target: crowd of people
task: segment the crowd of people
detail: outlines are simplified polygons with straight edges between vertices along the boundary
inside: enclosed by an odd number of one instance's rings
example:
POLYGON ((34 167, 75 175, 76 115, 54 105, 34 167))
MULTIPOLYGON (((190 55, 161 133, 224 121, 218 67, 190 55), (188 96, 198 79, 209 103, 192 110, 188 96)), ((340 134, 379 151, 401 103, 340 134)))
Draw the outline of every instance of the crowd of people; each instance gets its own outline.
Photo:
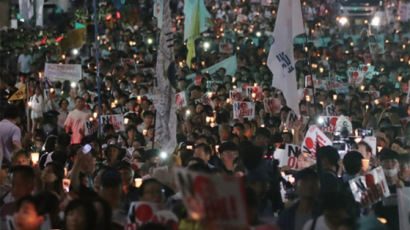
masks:
POLYGON ((151 202, 173 212, 178 218, 179 226, 156 223, 146 223, 138 229, 219 229, 206 220, 196 220, 183 204, 183 197, 175 181, 173 169, 179 167, 208 175, 237 177, 244 181, 245 201, 249 218, 249 227, 263 226, 267 229, 297 230, 304 229, 337 230, 376 229, 399 230, 398 190, 410 186, 410 129, 409 120, 410 42, 409 23, 398 19, 397 5, 408 1, 387 1, 377 10, 385 12, 384 23, 375 27, 369 25, 370 19, 357 23, 352 19, 348 25, 339 24, 339 0, 308 0, 301 2, 306 34, 295 39, 295 54, 300 114, 294 122, 288 122, 292 114, 280 89, 272 88, 272 75, 267 66, 267 62, 279 1, 227 0, 204 0, 211 17, 207 29, 195 43, 196 56, 188 67, 184 25, 183 0, 172 0, 170 6, 173 24, 176 77, 171 83, 177 92, 184 92, 186 104, 178 105, 176 134, 178 144, 173 152, 163 153, 155 137, 156 105, 152 102, 159 32, 157 18, 153 16, 155 1, 109 1, 98 4, 99 77, 97 73, 92 6, 85 1, 75 1, 68 12, 50 14, 46 21, 56 20, 43 28, 33 28, 27 22, 20 22, 20 28, 0 31, 0 163, 0 229, 41 229, 126 229, 130 206, 135 201, 151 202), (307 131, 322 116, 345 116, 351 123, 351 128, 340 140, 335 132, 324 132, 333 142, 342 140, 347 149, 342 155, 337 145, 317 147, 315 157, 301 149, 296 154, 299 164, 297 169, 279 165, 274 153, 290 144, 301 146, 307 131), (391 195, 384 197, 380 184, 369 185, 359 202, 355 198, 348 181, 366 174, 378 167, 382 168, 391 195), (82 68, 82 79, 78 81, 49 81, 44 75, 45 64, 79 64, 82 68), (243 100, 256 104, 253 119, 242 118, 234 119, 232 92, 245 91, 247 87, 262 89, 243 100), (82 46, 68 49, 62 43, 77 24, 85 25, 82 46), (237 65, 232 74, 226 66, 211 73, 201 71, 234 55, 237 65), (123 128, 111 123, 97 124, 99 115, 123 115, 123 128), (372 71, 356 83, 353 72, 364 67, 372 71), (266 106, 265 99, 275 98, 280 104, 274 108, 266 106), (21 88, 25 97, 14 100, 8 100, 21 88), (375 147, 362 140, 367 136, 375 136, 375 147), (308 83, 306 76, 314 76, 313 84, 308 83), (101 94, 96 90, 101 80, 101 94), (331 87, 333 81, 339 87, 331 87))

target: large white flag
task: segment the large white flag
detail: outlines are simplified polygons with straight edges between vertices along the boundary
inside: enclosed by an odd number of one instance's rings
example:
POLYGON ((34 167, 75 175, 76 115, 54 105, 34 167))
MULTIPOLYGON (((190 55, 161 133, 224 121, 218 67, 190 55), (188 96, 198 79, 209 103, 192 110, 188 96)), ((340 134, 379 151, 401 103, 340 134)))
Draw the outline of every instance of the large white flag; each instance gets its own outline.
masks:
POLYGON ((160 149, 169 153, 173 152, 177 144, 176 137, 176 126, 177 122, 176 115, 176 109, 175 96, 176 92, 171 83, 171 81, 175 82, 175 69, 173 45, 173 39, 171 14, 169 4, 171 0, 163 0, 163 12, 162 19, 163 19, 157 58, 155 82, 153 99, 156 110, 155 133, 154 143, 159 143, 160 146, 156 146, 155 148, 162 147, 160 149))
POLYGON ((296 74, 293 47, 293 38, 298 35, 304 33, 303 23, 300 0, 280 0, 278 12, 273 35, 274 37, 274 42, 271 47, 268 58, 268 66, 273 74, 273 79, 272 86, 281 90, 283 93, 287 103, 287 106, 294 110, 295 113, 299 115, 299 109, 298 105, 299 101, 297 91, 296 74))

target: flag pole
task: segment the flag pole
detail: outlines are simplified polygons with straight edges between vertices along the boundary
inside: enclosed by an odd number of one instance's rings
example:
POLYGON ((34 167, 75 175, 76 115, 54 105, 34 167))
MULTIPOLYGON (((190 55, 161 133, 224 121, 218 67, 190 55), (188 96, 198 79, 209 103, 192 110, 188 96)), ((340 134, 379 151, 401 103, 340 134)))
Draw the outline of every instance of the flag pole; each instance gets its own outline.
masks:
POLYGON ((317 114, 316 101, 315 90, 315 86, 312 69, 311 55, 311 51, 309 47, 308 46, 309 43, 308 43, 310 36, 307 34, 310 34, 311 29, 308 22, 307 26, 308 25, 309 32, 307 33, 305 33, 305 46, 307 50, 307 52, 305 52, 305 56, 308 66, 309 73, 311 77, 312 81, 311 89, 312 87, 312 94, 313 103, 315 114, 317 114))
POLYGON ((100 137, 102 136, 102 132, 101 119, 101 82, 100 75, 99 56, 99 49, 98 30, 98 18, 97 5, 97 1, 93 0, 94 21, 94 29, 95 49, 95 54, 97 82, 97 86, 98 106, 98 132, 98 136, 100 137))

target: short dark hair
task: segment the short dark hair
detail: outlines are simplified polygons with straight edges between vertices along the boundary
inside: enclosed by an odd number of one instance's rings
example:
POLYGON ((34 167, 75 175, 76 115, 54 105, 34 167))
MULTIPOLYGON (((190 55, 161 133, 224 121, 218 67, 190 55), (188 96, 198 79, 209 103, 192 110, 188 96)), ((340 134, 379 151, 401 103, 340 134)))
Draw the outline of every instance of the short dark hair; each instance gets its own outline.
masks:
POLYGON ((324 146, 319 148, 318 149, 316 155, 318 162, 324 159, 327 159, 331 165, 332 164, 333 166, 337 166, 340 158, 340 156, 338 152, 334 147, 330 146, 324 146))
POLYGON ((372 150, 371 146, 367 143, 363 141, 362 141, 358 143, 358 146, 363 145, 361 146, 365 146, 366 150, 366 152, 372 152, 372 150))
POLYGON ((165 186, 161 183, 161 182, 154 178, 150 178, 150 179, 143 180, 143 181, 139 190, 140 194, 139 194, 141 198, 144 194, 144 191, 145 187, 149 184, 155 184, 155 183, 163 187, 165 186))
POLYGON ((68 213, 79 208, 83 208, 84 214, 86 218, 86 225, 87 225, 86 229, 95 229, 95 227, 97 220, 97 212, 92 202, 87 200, 81 199, 75 199, 77 200, 72 200, 68 205, 65 210, 65 221, 67 221, 67 219, 68 213))
POLYGON ((222 144, 219 148, 219 152, 221 153, 225 151, 239 151, 239 149, 237 145, 235 143, 231 142, 226 142, 222 144))
POLYGON ((33 180, 34 182, 35 176, 34 169, 30 166, 23 165, 19 165, 11 168, 11 170, 10 170, 13 175, 17 173, 21 174, 24 177, 22 178, 33 180))
POLYGON ((46 214, 46 206, 40 196, 36 196, 30 195, 31 196, 26 196, 22 198, 17 201, 17 210, 19 210, 24 203, 32 203, 37 213, 37 215, 42 216, 46 214))
POLYGON ((347 173, 351 175, 355 175, 361 170, 362 166, 362 161, 363 157, 360 152, 354 151, 350 151, 344 156, 343 160, 343 164, 345 169, 347 173))
POLYGON ((10 104, 9 103, 6 107, 5 105, 4 112, 4 118, 9 119, 14 119, 18 117, 19 117, 20 113, 18 112, 20 111, 18 107, 14 105, 10 104))
POLYGON ((121 179, 121 174, 114 168, 108 168, 106 169, 105 169, 101 176, 101 186, 104 188, 115 188, 120 187, 122 182, 121 179))
POLYGON ((199 148, 203 148, 204 152, 208 155, 210 155, 212 153, 212 149, 211 148, 208 144, 202 143, 197 145, 196 144, 195 149, 199 148))

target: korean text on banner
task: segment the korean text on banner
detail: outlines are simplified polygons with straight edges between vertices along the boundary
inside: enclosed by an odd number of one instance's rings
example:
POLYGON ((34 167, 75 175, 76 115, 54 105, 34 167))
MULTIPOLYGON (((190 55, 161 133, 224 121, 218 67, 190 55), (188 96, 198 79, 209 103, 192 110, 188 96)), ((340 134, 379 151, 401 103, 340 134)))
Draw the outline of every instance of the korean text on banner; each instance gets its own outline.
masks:
POLYGON ((251 120, 254 118, 255 114, 255 103, 251 102, 234 102, 233 105, 233 119, 246 118, 250 120, 251 120))
POLYGON ((372 201, 374 203, 383 199, 390 196, 390 193, 385 177, 382 167, 378 167, 372 170, 364 176, 359 176, 353 179, 349 180, 349 183, 351 191, 354 197, 355 201, 360 202, 362 201, 367 194, 369 188, 372 186, 376 185, 381 187, 383 193, 383 197, 378 197, 372 201))
POLYGON ((106 126, 104 125, 111 124, 114 128, 115 132, 121 132, 125 131, 124 120, 123 115, 121 114, 115 114, 113 115, 102 115, 101 118, 102 124, 100 125, 106 126))
POLYGON ((279 4, 278 13, 273 34, 274 40, 269 52, 267 63, 270 70, 273 74, 273 79, 272 86, 279 89, 283 92, 285 98, 288 106, 299 116, 299 99, 296 93, 297 91, 296 75, 293 44, 294 37, 300 34, 304 33, 304 29, 301 8, 300 0, 287 0, 285 1, 280 1, 279 4))
POLYGON ((54 64, 46 63, 45 66, 44 75, 48 80, 53 81, 65 81, 65 80, 78 82, 77 81, 81 80, 82 74, 82 68, 80 64, 54 64))
POLYGON ((174 171, 178 189, 182 192, 183 202, 193 220, 204 220, 208 223, 222 229, 227 228, 248 228, 248 216, 245 201, 244 185, 242 178, 227 175, 219 176, 199 173, 180 168, 175 168, 174 171))
POLYGON ((158 204, 154 203, 147 202, 143 202, 137 201, 139 202, 131 202, 127 217, 127 224, 125 229, 130 230, 136 230, 142 225, 146 223, 159 223, 171 226, 174 230, 176 228, 173 226, 178 226, 178 219, 175 214, 168 210, 161 210, 158 204))

